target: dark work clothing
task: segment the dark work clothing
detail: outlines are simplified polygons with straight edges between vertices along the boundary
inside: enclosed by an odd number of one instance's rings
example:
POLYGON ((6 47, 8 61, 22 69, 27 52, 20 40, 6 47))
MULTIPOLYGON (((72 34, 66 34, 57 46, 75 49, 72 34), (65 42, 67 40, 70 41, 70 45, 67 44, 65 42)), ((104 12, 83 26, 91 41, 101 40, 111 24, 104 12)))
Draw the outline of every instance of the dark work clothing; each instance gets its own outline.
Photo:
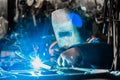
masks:
POLYGON ((80 45, 79 46, 80 53, 82 57, 82 62, 83 60, 85 66, 85 64, 88 65, 86 64, 97 66, 100 68, 110 68, 113 60, 113 50, 111 46, 107 44, 103 43, 92 43, 88 44, 84 44, 80 45))

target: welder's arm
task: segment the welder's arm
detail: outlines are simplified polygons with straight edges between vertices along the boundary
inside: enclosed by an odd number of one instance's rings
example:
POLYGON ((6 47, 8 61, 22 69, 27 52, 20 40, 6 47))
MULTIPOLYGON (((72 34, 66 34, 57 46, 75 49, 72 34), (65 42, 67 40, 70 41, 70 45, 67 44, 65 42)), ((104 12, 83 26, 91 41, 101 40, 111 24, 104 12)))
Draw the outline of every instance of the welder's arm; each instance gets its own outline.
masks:
POLYGON ((106 66, 108 66, 108 68, 111 64, 113 59, 113 54, 112 47, 108 46, 110 45, 104 44, 93 43, 89 44, 82 44, 76 47, 73 47, 61 53, 61 54, 58 59, 58 65, 61 66, 65 66, 77 64, 75 63, 79 61, 77 61, 78 59, 81 60, 78 58, 81 58, 83 62, 84 61, 88 63, 88 64, 93 65, 99 66, 102 67, 100 66, 107 68, 106 66))

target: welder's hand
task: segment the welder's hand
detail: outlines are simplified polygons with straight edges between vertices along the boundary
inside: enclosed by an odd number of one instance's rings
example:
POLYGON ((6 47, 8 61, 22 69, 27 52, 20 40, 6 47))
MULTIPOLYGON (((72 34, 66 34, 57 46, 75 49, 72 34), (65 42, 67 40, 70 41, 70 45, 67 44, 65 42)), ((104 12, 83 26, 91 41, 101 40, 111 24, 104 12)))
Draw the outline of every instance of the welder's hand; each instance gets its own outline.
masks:
POLYGON ((58 65, 61 66, 70 66, 74 65, 79 57, 80 57, 79 50, 78 48, 71 48, 67 50, 63 52, 62 52, 58 59, 58 65))

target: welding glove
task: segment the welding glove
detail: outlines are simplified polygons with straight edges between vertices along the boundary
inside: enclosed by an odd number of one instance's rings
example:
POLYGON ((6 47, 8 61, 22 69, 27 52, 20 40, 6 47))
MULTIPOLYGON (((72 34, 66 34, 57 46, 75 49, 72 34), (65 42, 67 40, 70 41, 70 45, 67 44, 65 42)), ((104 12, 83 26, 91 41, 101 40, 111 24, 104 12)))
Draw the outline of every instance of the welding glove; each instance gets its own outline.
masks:
POLYGON ((80 60, 81 56, 79 53, 79 48, 75 47, 72 48, 71 48, 61 53, 57 61, 59 66, 65 66, 65 67, 74 65, 77 61, 79 57, 80 60))

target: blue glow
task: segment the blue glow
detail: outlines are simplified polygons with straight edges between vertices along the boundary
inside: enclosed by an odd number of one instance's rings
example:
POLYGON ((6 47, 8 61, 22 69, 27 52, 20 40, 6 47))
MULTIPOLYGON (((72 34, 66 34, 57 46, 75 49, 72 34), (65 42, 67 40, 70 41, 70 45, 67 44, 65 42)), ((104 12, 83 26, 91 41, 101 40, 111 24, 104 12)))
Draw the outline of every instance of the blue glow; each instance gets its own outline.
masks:
POLYGON ((81 28, 83 24, 82 17, 81 19, 80 15, 77 14, 72 12, 73 13, 69 13, 67 16, 69 20, 70 19, 73 25, 77 27, 81 28))
MULTIPOLYGON (((13 32, 11 38, 17 42, 14 43, 18 44, 22 53, 20 53, 24 55, 26 59, 30 59, 29 55, 31 55, 32 54, 34 50, 33 49, 33 45, 35 45, 39 47, 38 52, 37 52, 41 60, 42 61, 48 59, 49 59, 50 56, 47 49, 48 49, 49 46, 51 41, 53 41, 50 39, 53 39, 53 36, 52 36, 54 33, 52 28, 51 19, 52 18, 48 17, 41 18, 41 16, 38 16, 36 19, 36 26, 34 26, 33 18, 30 12, 30 14, 29 14, 28 12, 28 16, 27 14, 24 18, 19 18, 17 23, 15 27, 15 32, 13 32)), ((55 37, 54 38, 55 40, 55 37)))

